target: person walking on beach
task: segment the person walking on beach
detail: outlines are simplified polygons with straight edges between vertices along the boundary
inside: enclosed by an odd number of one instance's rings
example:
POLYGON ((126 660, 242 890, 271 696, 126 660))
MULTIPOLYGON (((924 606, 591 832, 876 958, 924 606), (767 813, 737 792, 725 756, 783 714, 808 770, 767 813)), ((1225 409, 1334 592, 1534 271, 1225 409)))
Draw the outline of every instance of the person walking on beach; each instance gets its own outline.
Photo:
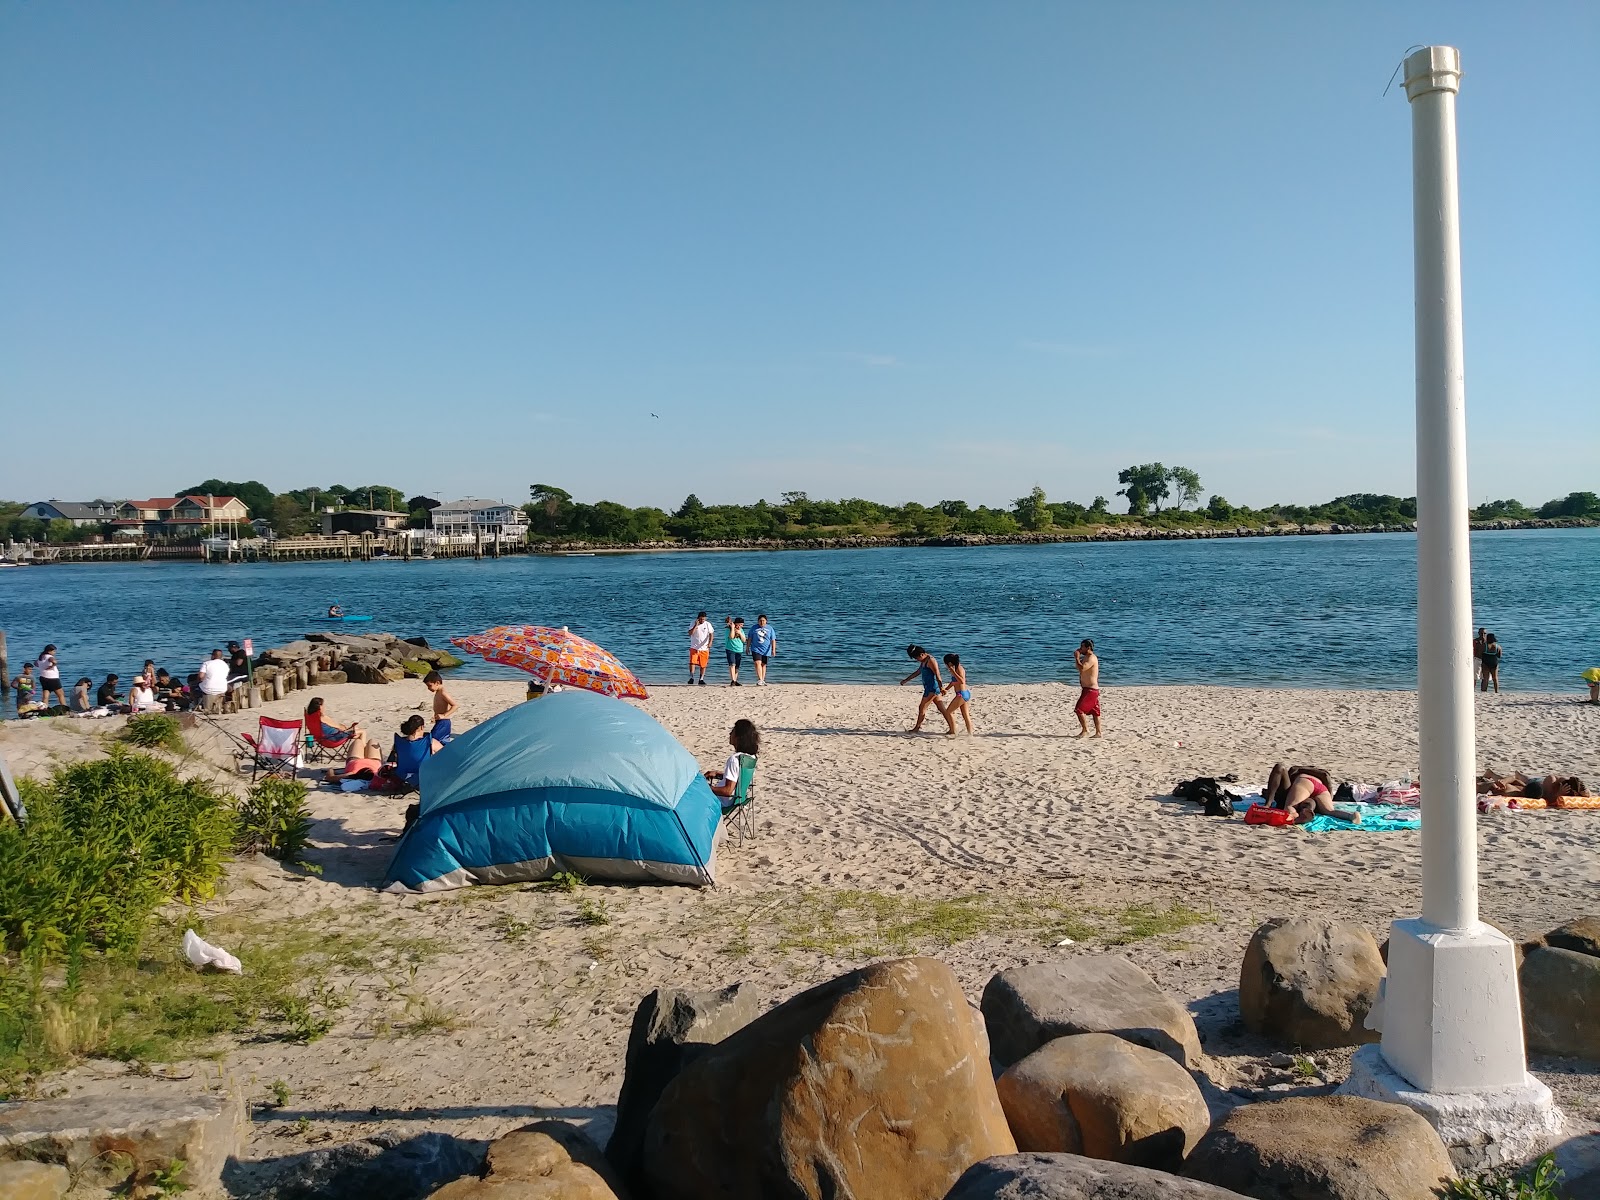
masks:
POLYGON ((689 642, 689 685, 705 685, 705 671, 708 665, 710 649, 714 638, 714 629, 708 620, 706 612, 700 611, 688 632, 689 642), (698 671, 698 682, 696 677, 698 671))
POLYGON ((1488 692, 1492 682, 1495 693, 1499 694, 1499 670, 1503 655, 1503 648, 1493 633, 1485 633, 1482 663, 1481 691, 1488 692))
POLYGON ((768 621, 767 615, 758 613, 756 626, 750 631, 749 648, 757 677, 757 686, 765 686, 768 666, 771 657, 775 654, 777 641, 775 631, 768 621))
POLYGON ((939 702, 942 685, 942 678, 937 661, 925 648, 912 643, 907 649, 908 656, 917 662, 918 666, 900 682, 902 686, 920 677, 923 689, 922 697, 918 708, 916 722, 909 732, 921 732, 928 707, 932 705, 948 723, 947 736, 955 736, 956 729, 948 708, 939 702))
POLYGON ((1481 685, 1483 670, 1483 653, 1487 631, 1480 626, 1472 643, 1473 669, 1474 685, 1481 685))
POLYGON ((55 695, 54 705, 62 705, 66 703, 62 688, 59 667, 56 656, 56 645, 47 643, 35 664, 41 695, 41 702, 47 707, 52 706, 51 695, 55 695))
POLYGON ((441 746, 448 744, 453 739, 452 720, 458 709, 458 705, 445 689, 443 678, 437 670, 431 670, 423 678, 424 685, 432 695, 434 722, 430 737, 441 746))
MULTIPOLYGON (((965 669, 962 665, 958 655, 949 652, 942 659, 951 672, 951 681, 943 688, 943 693, 954 693, 946 704, 947 719, 952 711, 958 711, 962 717, 969 737, 974 733, 970 712, 971 693, 965 669)), ((949 718, 953 727, 953 718, 949 718)))
POLYGON ((1079 673, 1080 695, 1074 710, 1080 725, 1080 738, 1088 735, 1088 718, 1093 717, 1094 731, 1093 738, 1102 737, 1099 677, 1100 664, 1091 639, 1084 639, 1074 654, 1075 664, 1079 673))
POLYGON ((742 686, 738 676, 747 643, 743 618, 726 617, 725 649, 730 680, 729 686, 742 686))

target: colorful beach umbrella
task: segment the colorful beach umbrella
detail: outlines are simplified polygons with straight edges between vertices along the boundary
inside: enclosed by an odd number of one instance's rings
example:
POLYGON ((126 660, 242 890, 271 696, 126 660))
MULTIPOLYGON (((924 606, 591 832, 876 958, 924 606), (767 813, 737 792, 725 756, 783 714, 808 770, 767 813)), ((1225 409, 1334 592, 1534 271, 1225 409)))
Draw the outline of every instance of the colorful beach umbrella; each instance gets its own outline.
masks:
POLYGON ((452 639, 453 644, 490 662, 511 666, 528 672, 547 685, 559 684, 622 699, 649 697, 645 687, 614 655, 589 640, 571 633, 567 628, 522 625, 494 627, 480 634, 452 639))

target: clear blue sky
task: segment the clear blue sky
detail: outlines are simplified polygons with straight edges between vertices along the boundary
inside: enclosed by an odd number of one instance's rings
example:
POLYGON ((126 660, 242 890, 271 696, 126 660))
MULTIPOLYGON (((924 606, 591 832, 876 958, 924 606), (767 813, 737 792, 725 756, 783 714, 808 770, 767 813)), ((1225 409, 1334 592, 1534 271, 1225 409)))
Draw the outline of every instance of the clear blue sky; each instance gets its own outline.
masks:
POLYGON ((1460 106, 1472 494, 1535 501, 1600 484, 1600 4, 972 3, 20 3, 0 5, 0 496, 24 500, 155 493, 206 477, 259 478, 273 488, 383 480, 412 491, 524 498, 532 480, 630 503, 746 501, 782 492, 1005 503, 1037 483, 1059 500, 1114 494, 1117 467, 1154 459, 1191 466, 1232 502, 1312 501, 1351 491, 1413 492, 1409 112, 1391 71, 1412 43, 1458 44, 1466 71, 1460 106))

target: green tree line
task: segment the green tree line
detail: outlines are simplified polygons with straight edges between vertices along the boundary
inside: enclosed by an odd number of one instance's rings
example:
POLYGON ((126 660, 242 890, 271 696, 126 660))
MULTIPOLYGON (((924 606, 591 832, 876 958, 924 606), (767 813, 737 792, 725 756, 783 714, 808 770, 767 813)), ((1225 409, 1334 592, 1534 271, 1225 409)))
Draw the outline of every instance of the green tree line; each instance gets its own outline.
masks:
MULTIPOLYGON (((1002 508, 951 499, 928 505, 910 501, 896 505, 858 498, 814 499, 797 490, 751 504, 708 504, 692 493, 671 512, 653 506, 630 507, 614 501, 580 502, 558 485, 532 484, 526 511, 533 541, 576 540, 622 544, 669 540, 686 542, 850 536, 899 536, 992 535, 1121 525, 1212 526, 1327 523, 1358 527, 1399 524, 1416 519, 1415 499, 1381 494, 1350 494, 1316 505, 1275 504, 1259 509, 1233 505, 1216 493, 1201 503, 1203 481, 1191 468, 1150 463, 1127 467, 1117 476, 1127 511, 1114 514, 1106 497, 1096 495, 1089 504, 1050 499, 1040 486, 1002 508)), ((305 487, 276 494, 259 482, 210 479, 172 494, 236 495, 248 505, 251 519, 265 519, 279 537, 316 532, 319 512, 330 507, 370 507, 406 512, 411 528, 425 528, 436 500, 384 485, 305 487)), ((1583 490, 1531 507, 1515 499, 1495 500, 1471 510, 1475 522, 1537 518, 1600 518, 1600 494, 1583 490)), ((110 535, 113 528, 22 518, 23 502, 0 502, 0 540, 74 542, 110 535)))

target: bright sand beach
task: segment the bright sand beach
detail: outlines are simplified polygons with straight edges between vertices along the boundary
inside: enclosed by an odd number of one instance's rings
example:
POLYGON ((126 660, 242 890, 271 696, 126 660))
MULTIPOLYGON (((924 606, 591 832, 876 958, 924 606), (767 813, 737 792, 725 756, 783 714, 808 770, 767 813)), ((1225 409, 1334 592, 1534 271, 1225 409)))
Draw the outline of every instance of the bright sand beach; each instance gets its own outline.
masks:
MULTIPOLYGON (((260 1101, 280 1078, 293 1098, 258 1114, 246 1154, 264 1179, 273 1160, 380 1131, 437 1129, 483 1139, 541 1116, 564 1116, 608 1134, 633 1009, 654 986, 704 989, 749 979, 771 1004, 873 957, 916 950, 935 953, 956 968, 973 1002, 996 969, 1061 955, 1124 953, 1193 1010, 1208 1052, 1202 1067, 1214 1113, 1230 1105, 1271 1050, 1238 1028, 1235 987, 1249 933, 1272 915, 1307 914, 1357 920, 1383 938, 1388 921, 1419 909, 1419 834, 1275 830, 1207 816, 1167 795, 1177 779, 1230 772, 1258 787, 1274 760, 1322 765, 1337 778, 1379 782, 1417 771, 1414 693, 1119 686, 1107 677, 1105 739, 1078 740, 1071 708, 1077 689, 1054 683, 975 688, 978 737, 906 734, 919 694, 913 686, 662 687, 643 703, 710 768, 721 762, 731 721, 749 716, 763 732, 756 839, 721 847, 718 887, 482 887, 423 897, 378 894, 405 800, 316 790, 315 876, 262 859, 237 862, 205 915, 229 914, 248 931, 297 925, 419 947, 411 968, 333 969, 326 982, 345 999, 325 1037, 305 1046, 270 1040, 226 1044, 220 1062, 260 1101)), ((1479 818, 1482 915, 1519 939, 1596 908, 1600 812, 1495 812, 1479 818)), ((1600 783, 1600 711, 1567 696, 1523 694, 1478 697, 1479 767, 1572 774, 1600 783)), ((98 755, 122 721, 54 720, 0 725, 0 749, 18 775, 44 775, 53 764, 98 755)), ((334 721, 359 720, 386 745, 400 720, 429 699, 419 683, 335 686, 321 690, 334 721)), ((523 683, 451 681, 462 710, 457 731, 520 701, 523 683)), ((1600 1118, 1594 1079, 1553 1059, 1532 1062, 1571 1114, 1600 1118)), ((95 1061, 47 1083, 68 1092, 116 1087, 126 1066, 95 1061)), ((198 772, 229 762, 224 739, 205 727, 188 734, 198 772)), ((1349 1052, 1319 1054, 1329 1079, 1342 1078, 1349 1052)), ((269 716, 298 714, 303 693, 264 709, 269 716)), ((257 712, 221 718, 234 731, 253 728, 257 712)))

